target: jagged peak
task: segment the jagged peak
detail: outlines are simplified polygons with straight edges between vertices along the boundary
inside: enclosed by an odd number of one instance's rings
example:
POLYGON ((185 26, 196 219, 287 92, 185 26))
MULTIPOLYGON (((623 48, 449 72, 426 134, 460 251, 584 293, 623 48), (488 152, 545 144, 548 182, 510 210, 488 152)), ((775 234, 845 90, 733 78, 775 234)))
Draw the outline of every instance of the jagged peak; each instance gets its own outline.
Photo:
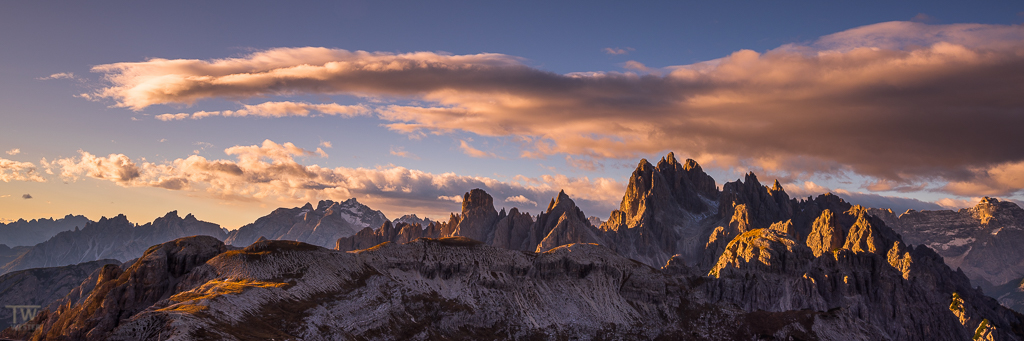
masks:
POLYGON ((695 160, 687 158, 683 165, 683 169, 687 171, 696 170, 703 172, 701 167, 695 160))
POLYGON ((167 219, 179 220, 180 218, 177 210, 173 210, 167 213, 162 217, 160 218, 167 219))
POLYGON ((775 179, 773 186, 770 189, 771 192, 784 192, 784 190, 779 181, 777 180, 779 179, 775 179))
POLYGON ((300 207, 304 210, 312 210, 314 209, 311 203, 307 202, 304 206, 300 207))
POLYGON ((317 211, 322 211, 334 205, 336 203, 331 200, 320 200, 316 208, 317 211))
POLYGON ((678 164, 678 162, 675 157, 674 152, 669 152, 666 156, 667 162, 671 164, 678 164))
POLYGON ((757 178, 756 174, 753 171, 746 173, 743 182, 745 185, 750 186, 753 184, 759 185, 760 187, 760 183, 757 178))
POLYGON ((568 202, 569 204, 570 205, 574 207, 575 205, 574 201, 563 191, 562 189, 554 200, 554 205, 555 207, 560 206, 564 203, 568 202))

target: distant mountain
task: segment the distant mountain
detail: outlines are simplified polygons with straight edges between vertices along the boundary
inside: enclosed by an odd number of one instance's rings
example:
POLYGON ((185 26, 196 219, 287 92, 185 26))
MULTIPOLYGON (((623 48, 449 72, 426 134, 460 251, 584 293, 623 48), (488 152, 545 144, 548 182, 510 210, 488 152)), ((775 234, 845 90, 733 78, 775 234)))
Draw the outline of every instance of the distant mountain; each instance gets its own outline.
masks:
POLYGON ((86 224, 84 228, 59 233, 45 242, 37 244, 16 259, 0 267, 3 273, 25 269, 68 265, 102 259, 115 259, 119 261, 127 261, 141 256, 150 246, 186 236, 201 235, 213 236, 222 241, 227 236, 219 225, 198 220, 190 214, 183 218, 179 217, 176 211, 171 211, 164 216, 144 225, 132 224, 123 214, 110 218, 102 218, 98 221, 86 224))
POLYGON ((1002 305, 1018 312, 1024 313, 1024 276, 1010 281, 1004 284, 996 286, 983 287, 983 291, 989 296, 994 298, 1002 305))
POLYGON ((412 225, 413 224, 418 224, 422 226, 426 226, 433 222, 431 219, 425 217, 421 219, 415 214, 408 214, 398 218, 394 219, 392 222, 393 224, 404 223, 412 225))
POLYGON ((382 212, 372 209, 360 203, 353 198, 342 202, 336 202, 329 200, 320 201, 315 209, 308 202, 304 207, 289 208, 279 208, 252 223, 230 232, 225 242, 232 245, 245 246, 253 243, 261 237, 273 240, 294 240, 327 247, 334 247, 339 238, 353 235, 367 227, 378 227, 388 220, 382 212))
POLYGON ((17 246, 13 248, 6 246, 8 245, 0 244, 0 266, 16 259, 31 249, 31 246, 17 246))
POLYGON ((902 235, 905 242, 909 244, 919 244, 928 246, 944 257, 946 264, 955 269, 960 268, 975 284, 984 288, 1002 285, 1024 276, 1024 210, 1015 203, 985 197, 974 207, 957 210, 918 211, 910 210, 898 216, 890 210, 875 209, 870 212, 882 219, 898 233, 902 235))
POLYGON ((84 227, 90 220, 83 216, 79 215, 69 215, 56 220, 52 218, 47 218, 35 219, 28 221, 21 219, 17 221, 8 223, 0 223, 0 243, 10 247, 21 246, 31 246, 45 241, 60 232, 72 230, 76 228, 84 227))
MULTIPOLYGON (((47 306, 53 302, 63 298, 77 288, 93 273, 106 264, 121 265, 117 260, 106 259, 59 267, 39 268, 11 272, 0 276, 0 308, 10 305, 32 305, 47 306)), ((0 314, 0 328, 8 328, 13 321, 12 309, 1 309, 0 314)), ((22 321, 20 316, 18 322, 22 321)))

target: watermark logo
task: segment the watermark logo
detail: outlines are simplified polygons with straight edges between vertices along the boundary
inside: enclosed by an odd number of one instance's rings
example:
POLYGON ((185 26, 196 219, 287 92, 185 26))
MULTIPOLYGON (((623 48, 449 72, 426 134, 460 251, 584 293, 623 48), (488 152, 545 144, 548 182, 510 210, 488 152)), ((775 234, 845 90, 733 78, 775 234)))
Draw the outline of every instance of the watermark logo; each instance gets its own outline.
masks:
POLYGON ((7 305, 6 309, 12 309, 13 320, 12 324, 18 326, 14 329, 27 329, 34 330, 37 326, 36 324, 26 323, 35 318, 41 306, 37 305, 7 305), (23 325, 19 325, 19 317, 23 325))

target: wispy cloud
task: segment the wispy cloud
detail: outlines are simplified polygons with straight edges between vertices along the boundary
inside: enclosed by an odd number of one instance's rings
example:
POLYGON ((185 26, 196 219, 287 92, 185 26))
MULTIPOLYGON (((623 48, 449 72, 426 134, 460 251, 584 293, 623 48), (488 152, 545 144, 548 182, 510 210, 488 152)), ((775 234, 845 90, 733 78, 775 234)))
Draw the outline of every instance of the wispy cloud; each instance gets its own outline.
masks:
POLYGON ((390 150, 390 154, 396 156, 414 159, 419 161, 420 157, 410 152, 405 150, 404 147, 392 147, 390 150))
POLYGON ((472 157, 481 158, 492 158, 497 157, 495 153, 482 151, 471 146, 464 140, 460 140, 460 146, 459 148, 463 153, 472 157))
POLYGON ((523 141, 522 157, 541 157, 560 153, 595 158, 632 158, 670 150, 699 160, 716 160, 720 167, 741 167, 807 175, 853 173, 877 179, 906 184, 950 182, 942 190, 959 195, 1008 194, 1024 190, 1018 167, 1024 160, 1024 142, 1016 137, 1024 116, 1014 114, 1024 105, 1024 99, 1016 89, 1024 88, 1024 26, 967 24, 931 25, 914 22, 888 22, 846 30, 805 44, 790 44, 762 53, 744 49, 713 61, 663 68, 647 74, 604 72, 557 74, 529 67, 517 57, 498 54, 454 55, 425 52, 399 54, 316 48, 284 48, 261 51, 237 58, 210 60, 157 60, 96 66, 110 84, 88 98, 113 100, 117 106, 138 110, 158 104, 190 104, 207 98, 254 98, 303 94, 340 94, 406 100, 412 104, 377 106, 375 112, 391 130, 408 134, 467 132, 483 136, 506 137, 523 141))
POLYGON ((21 152, 19 148, 14 148, 7 151, 5 153, 12 156, 17 155, 21 152))
POLYGON ((607 47, 609 48, 604 48, 603 50, 606 54, 615 55, 624 55, 629 53, 633 51, 635 51, 635 49, 630 47, 620 48, 615 48, 607 47))
POLYGON ((40 77, 36 79, 42 80, 63 79, 77 79, 73 72, 63 72, 61 73, 57 73, 44 77, 40 77))
POLYGON ((277 102, 266 102, 254 105, 244 105, 242 109, 236 110, 210 111, 198 111, 191 114, 185 113, 155 115, 156 119, 164 121, 182 120, 187 118, 198 119, 215 116, 232 117, 245 117, 250 116, 254 117, 275 118, 294 116, 305 117, 318 113, 322 115, 330 115, 346 117, 351 117, 370 114, 370 110, 365 105, 340 105, 335 103, 323 104, 313 104, 301 102, 279 101, 277 102))

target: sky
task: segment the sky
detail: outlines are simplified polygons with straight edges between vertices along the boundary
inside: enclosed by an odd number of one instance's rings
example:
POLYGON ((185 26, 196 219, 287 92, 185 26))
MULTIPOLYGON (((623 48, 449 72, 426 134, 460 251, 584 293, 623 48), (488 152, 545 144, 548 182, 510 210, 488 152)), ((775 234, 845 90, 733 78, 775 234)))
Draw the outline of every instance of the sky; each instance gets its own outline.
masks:
POLYGON ((984 195, 1024 202, 1024 17, 1022 2, 903 1, 649 2, 452 1, 434 2, 307 1, 45 2, 0 2, 0 221, 82 214, 92 219, 123 214, 142 224, 173 210, 235 229, 279 207, 353 198, 394 218, 411 213, 443 220, 460 209, 461 194, 481 187, 494 197, 496 206, 538 213, 562 189, 589 215, 604 218, 619 205, 631 173, 642 157, 655 163, 669 152, 698 161, 720 186, 753 171, 765 185, 777 179, 793 198, 833 192, 854 203, 896 210, 970 208, 984 195))

